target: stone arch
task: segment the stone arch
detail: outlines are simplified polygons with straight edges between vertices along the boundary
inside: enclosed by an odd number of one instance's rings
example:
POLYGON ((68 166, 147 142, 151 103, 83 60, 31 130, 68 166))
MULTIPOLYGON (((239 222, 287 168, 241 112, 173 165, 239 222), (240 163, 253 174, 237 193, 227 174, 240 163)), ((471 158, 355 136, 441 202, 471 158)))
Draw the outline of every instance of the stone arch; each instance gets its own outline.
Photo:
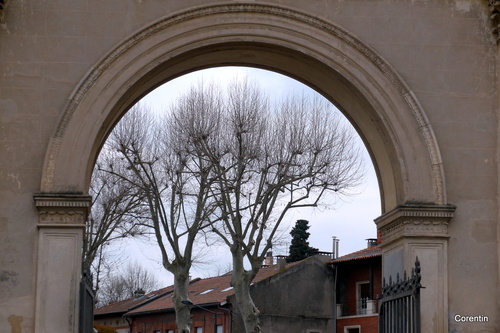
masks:
MULTIPOLYGON (((455 208, 447 204, 443 167, 437 142, 425 113, 412 91, 389 63, 363 42, 342 28, 324 20, 282 7, 252 4, 234 4, 201 7, 174 14, 145 27, 117 46, 90 70, 71 95, 47 149, 39 194, 34 197, 39 212, 39 252, 46 262, 40 261, 37 274, 37 286, 56 285, 80 279, 80 267, 75 263, 56 276, 50 273, 51 267, 60 267, 60 263, 50 258, 52 253, 67 253, 66 262, 77 262, 85 214, 90 204, 86 196, 93 166, 103 142, 120 117, 145 94, 168 80, 198 69, 228 65, 252 66, 275 71, 299 80, 315 89, 337 105, 358 131, 372 156, 381 189, 383 215, 375 221, 384 241, 384 266, 399 272, 413 264, 415 256, 424 257, 429 268, 423 279, 428 283, 423 298, 422 331, 447 332, 447 252, 448 224, 455 208)), ((40 287, 37 291, 36 327, 41 331, 52 331, 68 317, 77 318, 76 291, 52 293, 40 287), (44 321, 51 304, 61 306, 60 321, 44 321)), ((76 331, 73 320, 66 331, 76 331)))
POLYGON ((41 193, 86 193, 92 167, 101 145, 117 120, 135 101, 162 83, 192 70, 223 65, 247 65, 276 71, 295 78, 316 89, 338 106, 357 128, 373 158, 379 178, 384 213, 404 202, 446 203, 445 185, 439 149, 424 111, 409 88, 397 73, 384 59, 362 42, 341 28, 328 22, 280 7, 258 5, 236 4, 231 5, 203 7, 169 16, 141 30, 119 45, 99 62, 79 84, 69 101, 47 151, 41 185, 41 193))

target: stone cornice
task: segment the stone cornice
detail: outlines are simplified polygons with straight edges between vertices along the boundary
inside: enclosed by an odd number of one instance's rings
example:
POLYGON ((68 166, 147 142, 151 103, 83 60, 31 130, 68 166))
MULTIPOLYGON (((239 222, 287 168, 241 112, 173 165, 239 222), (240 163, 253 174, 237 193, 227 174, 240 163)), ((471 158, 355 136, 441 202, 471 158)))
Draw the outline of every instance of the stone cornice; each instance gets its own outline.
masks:
POLYGON ((386 245, 400 239, 407 237, 449 237, 448 230, 448 225, 454 214, 456 207, 452 205, 416 204, 411 203, 398 206, 393 210, 379 217, 375 221, 382 237, 382 244, 386 245))
POLYGON ((35 204, 39 212, 39 216, 38 227, 84 227, 91 204, 91 197, 75 194, 36 194, 34 196, 35 204))

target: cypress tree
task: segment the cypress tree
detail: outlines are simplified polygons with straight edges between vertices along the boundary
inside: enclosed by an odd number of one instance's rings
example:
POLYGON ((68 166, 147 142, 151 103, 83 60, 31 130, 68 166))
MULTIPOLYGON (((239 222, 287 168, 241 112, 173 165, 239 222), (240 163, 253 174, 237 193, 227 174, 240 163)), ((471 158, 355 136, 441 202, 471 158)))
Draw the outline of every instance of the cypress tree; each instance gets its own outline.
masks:
POLYGON ((319 250, 310 246, 308 240, 310 233, 306 230, 310 229, 309 222, 306 220, 301 219, 296 221, 295 227, 291 230, 290 234, 292 238, 291 244, 289 250, 289 255, 286 259, 287 262, 293 262, 297 261, 302 260, 310 256, 317 254, 319 250))

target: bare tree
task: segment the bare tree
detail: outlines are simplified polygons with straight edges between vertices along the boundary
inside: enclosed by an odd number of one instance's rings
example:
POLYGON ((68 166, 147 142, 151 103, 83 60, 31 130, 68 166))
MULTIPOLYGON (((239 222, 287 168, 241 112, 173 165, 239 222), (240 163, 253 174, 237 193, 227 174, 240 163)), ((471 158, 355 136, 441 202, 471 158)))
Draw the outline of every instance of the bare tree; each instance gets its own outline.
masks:
MULTIPOLYGON (((202 156, 194 155, 190 151, 194 137, 185 135, 190 127, 210 127, 209 119, 201 117, 195 118, 196 124, 187 124, 188 127, 182 127, 173 117, 166 117, 160 120, 153 117, 139 105, 133 108, 116 126, 107 143, 107 148, 115 154, 115 163, 102 166, 101 170, 119 178, 143 194, 144 200, 155 236, 162 254, 163 266, 174 275, 174 302, 178 332, 189 333, 191 324, 190 307, 181 301, 188 299, 189 271, 193 261, 193 249, 200 230, 212 223, 211 195, 210 188, 213 181, 209 176, 212 166, 202 156)), ((200 96, 178 100, 178 106, 184 108, 198 108, 211 112, 218 107, 219 100, 213 90, 211 95, 200 96)))
POLYGON ((103 285, 99 293, 98 302, 98 306, 103 306, 107 304, 132 298, 150 292, 159 288, 159 283, 153 275, 136 262, 128 265, 124 272, 118 275, 115 274, 110 276, 103 280, 103 285))
MULTIPOLYGON (((330 104, 317 98, 288 98, 271 110, 265 95, 247 80, 231 83, 223 104, 217 108, 208 108, 199 103, 194 107, 180 105, 173 110, 173 117, 185 131, 183 139, 191 147, 185 150, 191 155, 190 160, 203 160, 213 181, 209 188, 212 199, 216 200, 218 222, 212 225, 211 230, 224 240, 231 252, 233 265, 232 284, 235 291, 237 311, 241 314, 247 333, 261 331, 259 324, 259 312, 250 295, 250 286, 260 267, 287 212, 295 208, 317 206, 327 193, 336 196, 349 194, 350 190, 359 184, 362 177, 362 164, 353 141, 353 132, 342 126, 338 115, 330 104), (250 266, 246 268, 244 262, 246 258, 250 266)), ((187 99, 194 103, 201 98, 206 98, 207 92, 200 89, 190 91, 187 99)))
POLYGON ((143 194, 162 255, 164 267, 174 275, 174 302, 179 332, 186 333, 190 331, 190 309, 180 301, 189 297, 187 292, 189 271, 193 261, 193 249, 200 232, 210 231, 218 235, 231 250, 233 266, 232 284, 235 291, 237 309, 243 319, 246 332, 260 332, 259 313, 250 295, 250 286, 275 238, 288 211, 300 207, 316 207, 329 193, 334 197, 348 194, 362 179, 362 164, 353 141, 353 133, 342 126, 338 115, 330 104, 318 98, 288 98, 271 109, 266 96, 255 86, 245 81, 232 83, 224 97, 214 85, 199 85, 180 98, 159 126, 146 113, 133 110, 117 125, 108 142, 109 150, 115 153, 120 163, 110 164, 101 169, 137 187, 143 194), (249 269, 244 265, 245 259, 249 264, 249 269))
MULTIPOLYGON (((92 208, 86 225, 85 236, 83 244, 83 263, 84 267, 91 267, 94 275, 94 287, 98 293, 100 279, 105 261, 109 258, 104 254, 107 247, 116 241, 129 237, 139 237, 147 234, 148 230, 143 224, 148 221, 144 218, 143 195, 136 189, 120 179, 102 171, 96 168, 93 173, 89 192, 92 196, 92 208)), ((97 165, 105 163, 107 154, 104 152, 100 157, 97 165)))

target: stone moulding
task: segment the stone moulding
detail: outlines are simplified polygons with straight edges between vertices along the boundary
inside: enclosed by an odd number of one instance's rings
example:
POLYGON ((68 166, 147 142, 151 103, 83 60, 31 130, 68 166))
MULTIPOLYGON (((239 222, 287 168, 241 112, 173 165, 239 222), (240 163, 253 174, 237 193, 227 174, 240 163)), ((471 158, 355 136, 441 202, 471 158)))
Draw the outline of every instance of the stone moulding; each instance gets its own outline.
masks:
POLYGON ((43 191, 56 191, 60 189, 61 184, 55 184, 56 165, 62 142, 71 119, 90 90, 107 70, 121 57, 137 45, 158 33, 173 26, 187 21, 209 16, 242 14, 278 17, 286 19, 299 24, 306 24, 311 27, 328 33, 354 49, 369 60, 393 86, 405 101, 419 127, 428 152, 428 158, 432 169, 431 174, 434 190, 434 201, 443 204, 447 202, 441 156, 433 131, 422 107, 410 89, 392 66, 367 45, 341 28, 327 21, 283 7, 254 4, 233 4, 229 5, 222 5, 204 6, 170 15, 146 27, 132 35, 114 49, 90 70, 73 92, 64 110, 62 119, 51 140, 45 164, 45 171, 42 181, 41 187, 43 191))
POLYGON ((38 227, 84 227, 87 218, 91 203, 91 196, 60 194, 38 194, 34 196, 35 204, 39 212, 38 227))
POLYGON ((382 244, 386 245, 402 238, 409 237, 434 237, 449 238, 448 225, 454 214, 456 207, 451 205, 415 204, 405 204, 397 207, 393 210, 379 217, 375 221, 382 238, 382 244))

